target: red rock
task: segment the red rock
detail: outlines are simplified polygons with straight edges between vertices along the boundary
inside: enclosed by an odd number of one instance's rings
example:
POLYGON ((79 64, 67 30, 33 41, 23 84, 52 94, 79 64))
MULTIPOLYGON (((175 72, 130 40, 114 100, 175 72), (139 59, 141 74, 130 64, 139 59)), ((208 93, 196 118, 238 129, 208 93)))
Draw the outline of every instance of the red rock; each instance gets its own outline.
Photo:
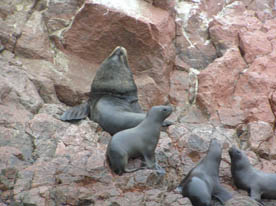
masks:
MULTIPOLYGON (((271 93, 270 91, 269 98, 269 103, 274 116, 276 119, 276 91, 272 91, 271 93)), ((274 121, 274 128, 275 126, 275 119, 274 121)))
POLYGON ((241 75, 239 80, 236 86, 235 96, 240 96, 240 108, 248 113, 247 116, 248 121, 260 120, 271 123, 274 121, 274 116, 271 110, 271 107, 268 100, 270 91, 272 91, 276 84, 274 68, 275 68, 275 57, 268 55, 269 56, 258 57, 251 65, 248 69, 248 71, 241 75))
POLYGON ((218 52, 222 55, 228 48, 235 47, 239 46, 239 35, 237 34, 247 31, 253 31, 258 30, 262 28, 262 24, 260 20, 256 18, 255 12, 247 10, 243 2, 241 1, 235 1, 223 9, 214 19, 210 24, 209 30, 212 41, 215 45, 218 52))
POLYGON ((247 6, 248 9, 256 11, 256 14, 259 19, 264 22, 265 20, 270 19, 274 17, 275 17, 275 4, 273 0, 255 0, 253 1, 248 1, 250 2, 247 6))
POLYGON ((137 84, 138 92, 138 96, 139 102, 142 107, 145 111, 149 110, 152 106, 157 105, 162 105, 167 103, 167 99, 165 95, 162 92, 154 80, 150 77, 146 75, 142 76, 140 76, 135 79, 135 83, 137 84))
POLYGON ((208 17, 211 17, 215 15, 219 12, 226 6, 226 2, 222 0, 202 0, 204 1, 199 1, 200 3, 200 10, 206 12, 208 15, 208 17))
POLYGON ((5 60, 0 57, 0 64, 2 69, 0 71, 0 77, 1 81, 0 85, 1 89, 0 96, 1 107, 0 111, 1 115, 0 116, 1 122, 5 123, 19 122, 23 123, 29 120, 32 116, 38 109, 42 104, 43 102, 32 82, 29 79, 24 71, 22 71, 21 67, 17 65, 12 66, 5 60))
POLYGON ((13 51, 16 43, 16 39, 20 32, 15 30, 13 27, 2 20, 0 18, 0 30, 1 44, 3 44, 4 48, 10 51, 13 51))
POLYGON ((60 0, 62 1, 49 0, 48 2, 47 9, 43 14, 45 21, 45 22, 50 33, 57 31, 66 27, 71 23, 71 19, 75 14, 82 4, 83 4, 84 0, 60 0))
POLYGON ((248 128, 249 136, 249 140, 250 148, 258 154, 262 156, 269 156, 270 145, 268 141, 269 141, 270 138, 272 138, 274 133, 273 132, 271 125, 268 123, 260 121, 256 122, 253 122, 249 123, 248 128))
POLYGON ((53 56, 50 46, 50 42, 47 31, 45 27, 41 13, 37 12, 34 12, 26 24, 22 31, 22 33, 20 37, 17 42, 15 50, 16 55, 36 59, 45 59, 52 62, 53 56))
POLYGON ((190 67, 197 69, 202 69, 212 62, 216 57, 216 52, 215 48, 209 40, 208 28, 210 19, 208 17, 205 12, 201 12, 201 11, 198 7, 197 3, 193 3, 184 1, 180 1, 176 7, 177 13, 177 27, 176 25, 177 35, 176 40, 177 58, 181 59, 190 67))
POLYGON ((117 45, 124 46, 128 51, 130 68, 133 70, 134 74, 139 75, 140 72, 145 71, 154 79, 164 93, 168 93, 168 75, 173 66, 171 60, 174 55, 172 43, 175 33, 174 24, 173 20, 167 11, 155 7, 143 1, 134 1, 130 3, 128 8, 125 8, 122 1, 116 1, 116 3, 109 4, 93 2, 88 1, 76 16, 71 28, 64 34, 64 43, 65 51, 78 56, 90 62, 100 64, 117 45), (98 21, 90 21, 96 19, 98 21))
POLYGON ((237 48, 233 48, 228 50, 227 50, 223 57, 217 59, 198 75, 198 79, 199 83, 198 90, 197 102, 205 112, 207 112, 211 117, 211 119, 219 119, 222 115, 226 120, 225 124, 232 125, 237 125, 244 118, 235 115, 233 118, 233 112, 239 111, 239 100, 232 97, 235 92, 235 85, 239 79, 239 75, 241 71, 247 67, 237 48))
POLYGON ((257 56, 262 56, 268 54, 272 51, 272 47, 270 42, 269 41, 266 37, 265 33, 264 33, 260 31, 253 31, 255 32, 250 32, 240 33, 239 38, 240 36, 240 47, 244 55, 246 62, 250 64, 251 63, 252 63, 257 56))

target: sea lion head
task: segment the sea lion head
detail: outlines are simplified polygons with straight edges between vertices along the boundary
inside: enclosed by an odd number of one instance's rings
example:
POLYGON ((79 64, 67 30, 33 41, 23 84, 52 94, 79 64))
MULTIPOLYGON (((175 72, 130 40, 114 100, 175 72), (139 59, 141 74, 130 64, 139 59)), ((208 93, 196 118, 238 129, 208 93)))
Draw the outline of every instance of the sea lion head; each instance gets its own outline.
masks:
POLYGON ((124 47, 118 46, 113 51, 103 62, 100 67, 97 71, 91 86, 91 95, 100 95, 123 96, 137 96, 137 87, 134 81, 133 76, 128 64, 127 52, 124 47))
POLYGON ((208 152, 208 156, 212 156, 213 159, 220 161, 221 159, 222 148, 220 143, 219 142, 216 138, 212 138, 209 145, 208 152))
POLYGON ((172 107, 170 106, 164 106, 160 105, 158 106, 154 106, 149 110, 147 114, 147 118, 150 118, 154 120, 154 121, 163 122, 172 112, 172 107))
POLYGON ((240 150, 234 146, 232 146, 228 151, 229 155, 231 159, 231 166, 237 168, 237 169, 241 169, 247 167, 247 165, 250 165, 250 163, 247 157, 243 152, 243 151, 240 150))
POLYGON ((239 149, 234 146, 232 146, 228 151, 229 155, 231 159, 235 159, 238 160, 242 158, 242 153, 239 149))

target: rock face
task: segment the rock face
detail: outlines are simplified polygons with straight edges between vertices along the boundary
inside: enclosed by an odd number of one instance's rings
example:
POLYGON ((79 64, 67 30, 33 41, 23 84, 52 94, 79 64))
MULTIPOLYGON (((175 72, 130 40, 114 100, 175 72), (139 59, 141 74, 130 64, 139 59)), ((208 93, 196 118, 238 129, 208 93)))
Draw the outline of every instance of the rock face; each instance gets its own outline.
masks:
MULTIPOLYGON (((219 175, 221 184, 237 195, 225 205, 254 205, 245 193, 237 190, 232 183, 229 161, 228 148, 235 145, 246 151, 252 164, 257 168, 267 172, 276 172, 275 133, 276 99, 276 37, 275 0, 234 0, 230 1, 218 0, 184 1, 172 0, 42 0, 38 1, 24 0, 2 0, 0 4, 0 205, 29 205, 33 206, 72 205, 86 206, 91 205, 132 205, 191 206, 190 201, 173 191, 179 183, 206 153, 208 144, 211 138, 217 138, 223 146, 223 152, 219 175), (138 90, 138 97, 144 110, 158 104, 171 104, 176 108, 169 119, 175 123, 162 133, 156 152, 156 158, 167 174, 161 177, 151 170, 144 170, 121 176, 113 176, 105 165, 105 149, 111 137, 94 122, 87 119, 74 123, 68 123, 58 120, 68 106, 76 105, 87 99, 92 81, 99 65, 116 46, 124 46, 127 50, 130 64, 138 90)), ((263 200, 266 206, 276 206, 275 200, 263 200)), ((141 160, 132 160, 130 166, 140 165, 141 160)), ((214 200, 213 205, 221 205, 214 200)))
MULTIPOLYGON (((275 66, 275 36, 271 36, 271 33, 274 29, 275 21, 268 16, 263 19, 258 18, 259 11, 257 7, 252 7, 255 9, 246 9, 247 3, 240 1, 234 1, 233 3, 225 7, 218 15, 214 16, 214 20, 210 24, 210 36, 216 46, 218 52, 223 56, 218 59, 222 62, 228 61, 232 63, 228 67, 231 71, 231 74, 223 72, 217 72, 218 68, 215 62, 209 65, 199 76, 199 91, 198 99, 204 106, 213 119, 219 119, 224 125, 235 126, 242 123, 259 120, 271 123, 275 120, 268 101, 269 93, 275 89, 275 73, 272 71, 275 66), (240 56, 239 60, 229 58, 229 50, 235 50, 238 56, 240 56), (220 80, 222 81, 212 81, 212 79, 220 80), (228 81, 227 78, 233 78, 228 81), (227 122, 224 121, 227 117, 227 122), (204 100, 207 104, 203 103, 204 100)), ((275 12, 267 10, 268 13, 273 16, 275 12)), ((221 67, 226 67, 227 65, 221 67)))
POLYGON ((90 62, 100 64, 113 49, 119 45, 127 49, 129 57, 129 63, 135 75, 139 76, 140 73, 145 73, 149 75, 159 87, 160 93, 164 95, 168 94, 169 78, 169 74, 172 69, 174 57, 174 48, 173 39, 175 35, 175 25, 174 20, 168 11, 155 7, 145 2, 136 0, 126 1, 100 1, 92 0, 86 2, 81 10, 78 12, 70 29, 64 33, 64 48, 66 53, 73 54, 90 62), (91 21, 91 19, 97 19, 97 21, 91 21))

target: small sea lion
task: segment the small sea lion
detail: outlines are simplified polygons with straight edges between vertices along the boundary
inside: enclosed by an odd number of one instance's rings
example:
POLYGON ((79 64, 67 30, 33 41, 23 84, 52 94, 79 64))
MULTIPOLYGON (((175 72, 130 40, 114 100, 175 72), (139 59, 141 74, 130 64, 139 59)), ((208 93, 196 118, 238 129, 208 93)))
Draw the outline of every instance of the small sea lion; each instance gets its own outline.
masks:
POLYGON ((121 131, 115 134, 111 139, 108 145, 106 153, 106 157, 108 165, 115 174, 120 175, 124 173, 133 172, 145 168, 145 167, 142 167, 134 169, 127 169, 126 167, 130 158, 134 158, 141 157, 145 160, 145 164, 147 169, 155 169, 161 174, 165 173, 164 169, 159 166, 155 161, 155 151, 160 135, 160 130, 163 122, 172 112, 172 107, 168 106, 153 106, 148 112, 145 119, 139 124, 135 127, 121 131))
POLYGON ((194 167, 182 181, 176 190, 182 193, 183 197, 188 197, 194 206, 211 206, 211 199, 214 197, 218 199, 222 204, 231 198, 232 194, 227 191, 224 187, 222 187, 219 181, 219 168, 221 160, 222 148, 216 139, 212 139, 210 142, 207 155, 194 167))
POLYGON ((244 152, 233 146, 229 149, 229 153, 231 160, 231 170, 232 176, 234 183, 239 189, 246 190, 251 198, 261 203, 261 198, 272 199, 276 199, 276 174, 270 173, 265 173, 261 171, 256 169, 251 165, 247 156, 244 152))
MULTIPOLYGON (((122 47, 116 47, 112 53, 102 63, 97 71, 91 86, 89 100, 81 105, 78 105, 69 109, 61 116, 61 120, 66 121, 79 120, 87 117, 96 122, 106 131, 112 135, 119 131, 137 126, 145 117, 146 115, 142 110, 138 101, 137 88, 131 71, 128 64, 127 53, 126 49, 122 47)), ((167 126, 172 123, 168 121, 164 121, 163 126, 167 126)))

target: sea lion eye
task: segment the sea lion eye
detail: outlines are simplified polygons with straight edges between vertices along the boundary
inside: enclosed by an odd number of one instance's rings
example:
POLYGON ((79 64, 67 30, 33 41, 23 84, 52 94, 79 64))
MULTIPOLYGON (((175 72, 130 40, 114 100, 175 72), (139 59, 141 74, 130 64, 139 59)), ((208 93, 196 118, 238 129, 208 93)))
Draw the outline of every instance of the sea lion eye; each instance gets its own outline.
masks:
POLYGON ((165 108, 163 108, 163 111, 166 112, 168 110, 165 108))

